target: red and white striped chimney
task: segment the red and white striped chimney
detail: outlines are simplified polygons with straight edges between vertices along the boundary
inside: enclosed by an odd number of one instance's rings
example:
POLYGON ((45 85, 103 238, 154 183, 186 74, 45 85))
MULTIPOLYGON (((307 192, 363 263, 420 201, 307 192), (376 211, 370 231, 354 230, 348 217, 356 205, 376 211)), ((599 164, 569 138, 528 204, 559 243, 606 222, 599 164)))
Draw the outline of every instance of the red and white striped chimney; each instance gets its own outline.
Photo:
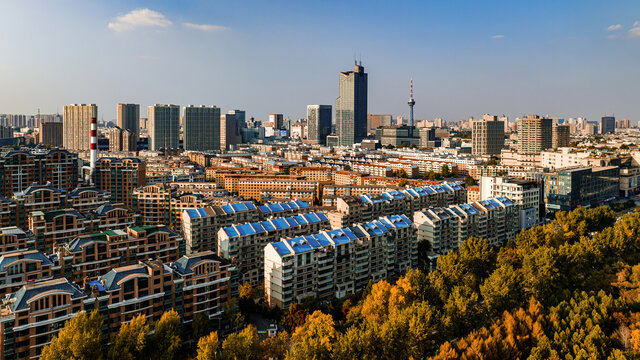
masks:
POLYGON ((96 117, 91 117, 90 134, 90 178, 89 180, 91 185, 95 185, 95 174, 97 158, 97 122, 96 117))

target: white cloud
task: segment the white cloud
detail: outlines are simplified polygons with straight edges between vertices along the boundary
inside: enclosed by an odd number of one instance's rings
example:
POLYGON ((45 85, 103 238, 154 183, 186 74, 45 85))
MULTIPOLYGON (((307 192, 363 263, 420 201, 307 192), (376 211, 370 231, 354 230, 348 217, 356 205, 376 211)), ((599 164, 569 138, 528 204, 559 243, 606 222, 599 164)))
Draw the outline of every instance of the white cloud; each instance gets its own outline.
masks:
POLYGON ((504 35, 499 34, 497 35, 493 35, 492 38, 495 39, 500 39, 504 38, 504 35))
POLYGON ((607 28, 606 31, 613 31, 618 30, 622 28, 622 25, 620 24, 614 24, 616 25, 612 25, 607 28))
POLYGON ((639 21, 635 21, 637 22, 634 22, 633 26, 629 31, 629 36, 634 37, 640 37, 640 23, 639 21))
POLYGON ((201 24, 197 24, 185 22, 186 23, 183 23, 184 26, 190 28, 205 31, 220 31, 227 30, 227 28, 223 26, 219 25, 201 24))
POLYGON ((165 18, 164 14, 145 8, 143 9, 137 9, 116 18, 115 21, 108 24, 108 28, 117 32, 132 30, 138 27, 158 27, 165 28, 173 24, 171 21, 165 18))

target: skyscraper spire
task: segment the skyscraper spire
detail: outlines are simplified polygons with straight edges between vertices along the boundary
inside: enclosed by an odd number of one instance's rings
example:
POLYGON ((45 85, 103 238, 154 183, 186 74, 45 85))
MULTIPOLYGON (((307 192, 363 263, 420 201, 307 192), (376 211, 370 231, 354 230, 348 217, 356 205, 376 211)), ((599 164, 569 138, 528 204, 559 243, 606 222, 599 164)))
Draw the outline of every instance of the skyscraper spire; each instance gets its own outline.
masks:
POLYGON ((413 112, 413 108, 415 104, 415 101, 413 97, 413 84, 412 79, 411 77, 410 84, 410 98, 408 102, 409 108, 410 106, 409 126, 412 127, 414 126, 414 119, 413 112))

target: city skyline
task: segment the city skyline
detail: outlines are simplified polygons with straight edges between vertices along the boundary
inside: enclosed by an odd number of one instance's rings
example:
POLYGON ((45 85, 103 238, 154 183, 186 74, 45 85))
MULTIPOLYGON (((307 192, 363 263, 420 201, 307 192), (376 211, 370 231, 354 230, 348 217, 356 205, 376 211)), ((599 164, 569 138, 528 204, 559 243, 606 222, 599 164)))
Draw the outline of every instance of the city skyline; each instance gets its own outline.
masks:
POLYGON ((568 1, 561 4, 516 4, 505 2, 448 4, 412 2, 398 4, 360 3, 361 11, 355 16, 345 16, 339 2, 316 4, 287 3, 273 8, 267 1, 246 5, 192 1, 176 6, 170 3, 140 2, 81 3, 71 1, 63 4, 43 2, 0 3, 0 20, 20 36, 0 36, 0 44, 12 55, 0 62, 0 74, 7 84, 0 92, 0 113, 58 113, 66 103, 96 103, 100 109, 99 120, 116 120, 116 103, 136 103, 146 106, 156 103, 195 104, 214 104, 223 110, 244 109, 249 116, 265 121, 269 113, 282 113, 293 119, 305 116, 307 104, 332 104, 337 96, 336 73, 349 68, 355 58, 361 59, 369 74, 369 112, 408 117, 406 83, 412 77, 415 83, 415 119, 443 118, 450 122, 487 113, 508 115, 512 119, 531 113, 565 118, 583 116, 594 121, 606 113, 636 121, 640 116, 634 89, 640 75, 634 60, 640 53, 640 4, 623 0, 612 6, 599 1, 568 1), (170 87, 159 73, 166 73, 175 82, 170 87), (335 42, 339 37, 351 37, 351 42, 335 42), (22 28, 24 18, 30 19, 32 26, 22 28), (283 21, 271 22, 276 13, 283 21))

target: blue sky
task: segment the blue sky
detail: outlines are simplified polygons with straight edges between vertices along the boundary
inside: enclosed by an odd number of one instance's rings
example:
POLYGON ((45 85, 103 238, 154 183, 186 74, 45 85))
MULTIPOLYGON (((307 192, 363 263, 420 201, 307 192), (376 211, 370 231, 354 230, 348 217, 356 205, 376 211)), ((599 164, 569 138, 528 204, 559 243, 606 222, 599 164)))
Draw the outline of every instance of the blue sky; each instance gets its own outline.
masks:
POLYGON ((514 117, 531 113, 564 117, 585 116, 594 121, 605 113, 638 121, 640 110, 640 0, 510 1, 73 1, 4 1, 0 2, 0 84, 0 113, 35 113, 38 106, 44 114, 59 111, 68 103, 98 103, 101 118, 114 119, 117 102, 141 103, 143 117, 149 104, 160 103, 217 105, 223 109, 246 109, 247 115, 266 120, 268 113, 283 113, 290 118, 305 117, 307 104, 334 104, 338 93, 338 71, 352 70, 354 54, 361 59, 369 76, 369 112, 407 116, 408 81, 413 76, 417 118, 455 120, 490 113, 514 117))

